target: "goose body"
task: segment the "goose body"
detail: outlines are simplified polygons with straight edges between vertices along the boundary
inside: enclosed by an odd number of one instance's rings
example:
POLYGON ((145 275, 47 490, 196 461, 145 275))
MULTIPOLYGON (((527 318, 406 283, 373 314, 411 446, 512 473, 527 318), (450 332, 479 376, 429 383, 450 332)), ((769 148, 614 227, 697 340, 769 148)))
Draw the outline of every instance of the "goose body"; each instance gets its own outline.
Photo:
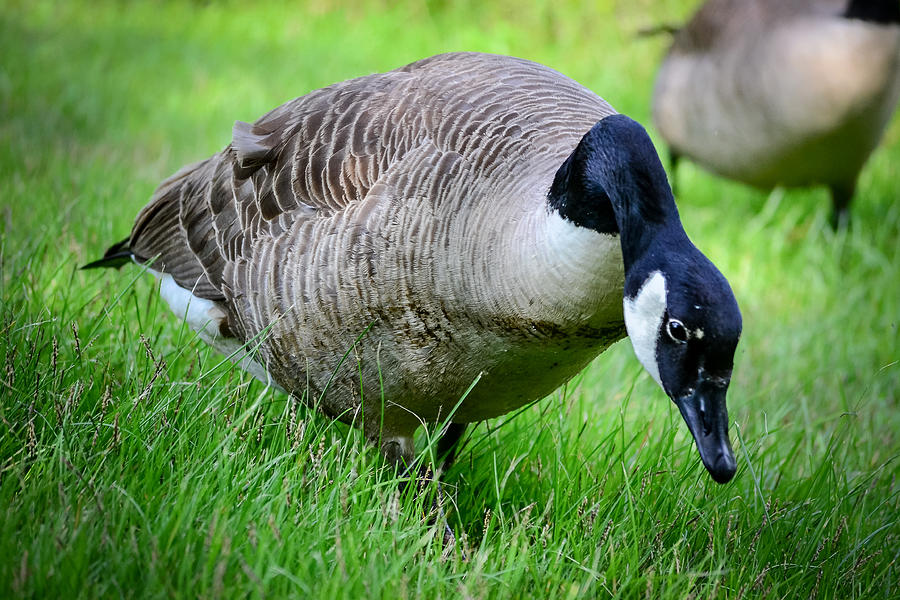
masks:
POLYGON ((685 237, 661 166, 644 130, 587 89, 547 67, 516 58, 460 52, 425 59, 396 70, 339 83, 288 102, 251 124, 237 122, 232 144, 209 159, 184 168, 162 184, 138 216, 130 236, 91 266, 115 266, 128 259, 147 265, 160 276, 163 297, 207 341, 262 380, 276 385, 334 418, 360 426, 391 460, 412 459, 412 433, 423 423, 449 419, 460 425, 501 415, 553 391, 629 330, 650 328, 641 362, 655 364, 666 292, 636 305, 643 284, 672 262, 691 272, 674 274, 671 281, 690 280, 690 311, 716 348, 719 383, 711 433, 698 442, 704 461, 718 479, 727 481, 735 470, 727 435, 724 396, 741 319, 727 282, 685 237), (605 172, 599 180, 589 172, 595 165, 605 172))
POLYGON ((676 36, 658 72, 653 99, 653 120, 675 156, 686 156, 714 173, 758 187, 827 185, 832 193, 836 220, 845 218, 859 172, 880 139, 900 96, 900 4, 892 0, 708 0, 676 36))

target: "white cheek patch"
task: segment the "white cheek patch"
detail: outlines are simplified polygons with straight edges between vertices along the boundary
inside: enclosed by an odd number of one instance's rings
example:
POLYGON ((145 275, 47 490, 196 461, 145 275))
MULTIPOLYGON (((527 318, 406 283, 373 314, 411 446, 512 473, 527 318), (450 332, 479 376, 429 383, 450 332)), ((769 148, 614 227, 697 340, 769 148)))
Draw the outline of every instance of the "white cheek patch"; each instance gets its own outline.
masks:
POLYGON ((646 280, 634 298, 624 297, 624 315, 627 332, 631 340, 637 358, 657 383, 662 387, 656 355, 659 333, 666 307, 666 284, 665 279, 661 272, 655 270, 646 280))

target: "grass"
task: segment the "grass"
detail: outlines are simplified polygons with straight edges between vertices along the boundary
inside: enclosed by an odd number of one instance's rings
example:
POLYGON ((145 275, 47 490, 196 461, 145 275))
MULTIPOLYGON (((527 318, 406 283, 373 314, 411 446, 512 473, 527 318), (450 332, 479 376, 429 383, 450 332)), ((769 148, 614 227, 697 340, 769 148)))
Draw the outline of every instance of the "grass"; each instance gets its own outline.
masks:
POLYGON ((468 433, 461 457, 445 479, 455 509, 449 517, 469 560, 445 548, 421 515, 429 500, 398 493, 396 477, 353 430, 333 424, 232 370, 162 307, 150 281, 133 268, 101 274, 75 270, 123 236, 157 183, 181 165, 206 156, 228 143, 233 120, 252 120, 283 101, 337 80, 394 67, 440 51, 466 49, 514 54, 549 64, 591 87, 620 110, 648 124, 651 82, 666 40, 635 40, 634 30, 689 14, 693 2, 499 2, 301 3, 73 2, 7 1, 0 12, 0 507, 0 597, 413 597, 898 598, 900 535, 897 477, 900 379, 900 205, 895 201, 900 161, 900 122, 896 118, 862 176, 851 229, 833 234, 827 226, 829 204, 825 190, 762 193, 722 181, 687 164, 679 173, 679 204, 687 231, 730 279, 746 323, 729 399, 739 471, 731 483, 718 487, 704 472, 676 410, 638 366, 626 341, 615 345, 569 385, 517 415, 482 424, 468 433))

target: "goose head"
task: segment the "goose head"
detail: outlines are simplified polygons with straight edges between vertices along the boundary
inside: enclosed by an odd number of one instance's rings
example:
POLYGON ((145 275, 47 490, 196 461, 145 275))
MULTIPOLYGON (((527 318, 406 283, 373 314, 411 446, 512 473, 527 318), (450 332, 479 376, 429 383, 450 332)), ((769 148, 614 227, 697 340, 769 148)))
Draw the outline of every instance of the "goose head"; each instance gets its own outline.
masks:
POLYGON ((726 404, 726 393, 730 382, 734 354, 741 330, 741 316, 730 288, 716 268, 698 252, 699 257, 693 264, 683 262, 655 264, 653 260, 636 274, 626 278, 624 309, 626 327, 637 358, 647 371, 677 406, 695 441, 704 465, 714 480, 720 483, 729 482, 736 470, 736 463, 728 435, 728 416, 726 404))
POLYGON ((587 133, 557 174, 548 197, 550 207, 575 224, 608 234, 619 235, 625 271, 623 302, 626 329, 639 362, 677 406, 696 443, 702 462, 714 480, 722 484, 732 479, 737 467, 728 435, 726 395, 731 376, 733 359, 742 328, 741 314, 729 284, 716 267, 691 243, 681 224, 670 187, 654 146, 643 127, 626 116, 617 114, 602 119, 587 133))

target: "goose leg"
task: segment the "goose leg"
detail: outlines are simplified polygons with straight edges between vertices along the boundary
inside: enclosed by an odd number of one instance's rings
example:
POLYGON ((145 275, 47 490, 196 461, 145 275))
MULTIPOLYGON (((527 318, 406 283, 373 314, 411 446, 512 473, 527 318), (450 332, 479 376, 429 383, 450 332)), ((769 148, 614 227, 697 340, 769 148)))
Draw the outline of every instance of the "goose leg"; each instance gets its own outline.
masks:
POLYGON ((437 442, 437 456, 440 461, 442 458, 441 467, 441 473, 446 472, 455 460, 458 449, 459 443, 466 430, 466 424, 450 423, 447 429, 437 442))
POLYGON ((406 473, 414 458, 414 445, 412 436, 392 436, 383 438, 381 445, 381 452, 386 461, 390 463, 398 466, 401 473, 406 473))
POLYGON ((855 182, 848 184, 830 186, 833 205, 833 210, 830 221, 832 227, 835 231, 846 228, 849 223, 850 216, 849 211, 849 206, 855 192, 855 182))
MULTIPOLYGON (((437 481, 437 488, 436 507, 438 516, 444 524, 444 543, 446 548, 456 544, 455 536, 450 528, 443 508, 437 500, 443 498, 443 490, 441 486, 440 478, 450 467, 456 458, 459 445, 467 427, 466 423, 450 423, 445 431, 437 441, 437 457, 441 465, 437 481)), ((465 552, 462 559, 466 560, 465 552)))
MULTIPOLYGON (((446 547, 454 546, 456 542, 455 536, 450 528, 440 499, 443 491, 434 471, 426 465, 419 466, 418 472, 412 473, 411 465, 414 461, 414 445, 412 436, 398 436, 383 439, 381 449, 386 460, 398 466, 398 472, 400 476, 399 489, 402 494, 410 485, 415 486, 415 493, 419 494, 422 488, 418 485, 433 479, 437 482, 436 496, 432 504, 428 524, 435 525, 440 521, 443 525, 443 542, 446 547)), ((439 457, 442 449, 445 438, 449 440, 449 450, 454 450, 466 426, 464 425, 454 428, 452 423, 447 432, 438 440, 439 457)))

